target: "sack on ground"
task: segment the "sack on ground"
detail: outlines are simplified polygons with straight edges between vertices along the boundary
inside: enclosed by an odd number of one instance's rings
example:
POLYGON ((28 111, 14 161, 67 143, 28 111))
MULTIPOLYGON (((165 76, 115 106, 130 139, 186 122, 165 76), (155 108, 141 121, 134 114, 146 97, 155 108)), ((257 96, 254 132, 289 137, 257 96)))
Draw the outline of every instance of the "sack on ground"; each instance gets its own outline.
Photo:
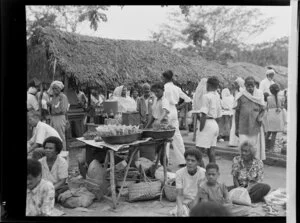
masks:
MULTIPOLYGON (((164 180, 164 175, 163 166, 160 167, 156 170, 154 176, 155 174, 155 178, 160 180, 162 183, 164 180)), ((176 174, 171 172, 167 172, 167 180, 169 180, 175 178, 176 178, 176 174)))
POLYGON ((140 168, 140 165, 146 172, 153 164, 154 163, 150 160, 144 157, 140 157, 136 162, 135 160, 135 166, 138 168, 140 168))
POLYGON ((229 193, 229 198, 232 202, 232 203, 241 205, 245 205, 250 206, 251 204, 251 199, 248 192, 246 188, 240 187, 239 187, 232 189, 229 193))
POLYGON ((62 206, 66 207, 67 208, 86 207, 90 206, 93 202, 94 199, 96 198, 94 194, 88 191, 85 187, 82 187, 78 189, 73 189, 66 191, 59 196, 58 200, 61 201, 62 206))

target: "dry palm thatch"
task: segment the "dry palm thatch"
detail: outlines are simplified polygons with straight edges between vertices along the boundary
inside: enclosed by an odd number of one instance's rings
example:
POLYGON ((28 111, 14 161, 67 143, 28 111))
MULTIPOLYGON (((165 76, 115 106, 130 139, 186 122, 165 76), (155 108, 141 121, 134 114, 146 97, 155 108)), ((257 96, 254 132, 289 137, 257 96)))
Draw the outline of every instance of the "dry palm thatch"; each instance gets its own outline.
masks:
POLYGON ((28 47, 28 75, 30 79, 33 76, 42 76, 44 71, 48 71, 48 77, 51 77, 51 73, 56 60, 56 70, 59 70, 69 78, 75 80, 76 83, 85 84, 89 86, 104 86, 111 88, 126 83, 130 85, 135 83, 156 81, 160 80, 161 73, 170 68, 176 75, 177 81, 183 85, 187 85, 190 81, 197 83, 198 79, 197 71, 191 65, 188 59, 174 52, 170 49, 158 43, 148 41, 116 40, 86 36, 65 32, 47 28, 40 28, 34 34, 28 47), (42 59, 41 54, 45 54, 47 59, 42 59), (36 67, 40 67, 39 71, 36 67))
MULTIPOLYGON (((266 68, 247 63, 230 63, 227 65, 222 65, 216 62, 206 60, 201 57, 188 57, 174 51, 167 47, 155 42, 148 41, 126 40, 116 40, 87 36, 65 32, 48 28, 39 28, 33 35, 28 46, 28 79, 35 77, 41 80, 48 79, 62 79, 61 76, 65 75, 76 84, 86 85, 91 87, 96 86, 101 86, 110 89, 122 84, 132 85, 147 82, 152 83, 155 81, 159 81, 161 77, 161 73, 169 69, 174 72, 176 83, 186 90, 194 90, 202 77, 217 76, 224 85, 230 84, 238 77, 254 76, 259 81, 265 78, 265 74, 266 68), (55 76, 52 75, 55 69, 55 76)), ((278 72, 274 79, 283 87, 287 87, 287 76, 278 72)))

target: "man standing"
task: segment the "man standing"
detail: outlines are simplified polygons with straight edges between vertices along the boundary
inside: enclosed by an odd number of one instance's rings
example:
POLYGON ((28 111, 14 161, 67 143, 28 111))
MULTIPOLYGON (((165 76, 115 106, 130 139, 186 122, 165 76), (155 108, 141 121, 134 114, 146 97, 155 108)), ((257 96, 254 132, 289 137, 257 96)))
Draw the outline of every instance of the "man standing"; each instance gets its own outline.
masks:
POLYGON ((263 93, 267 93, 265 92, 269 93, 269 95, 271 94, 270 89, 269 89, 271 85, 275 83, 273 80, 274 79, 275 71, 272 69, 268 69, 266 72, 266 78, 261 81, 259 87, 259 88, 262 92, 263 93))
POLYGON ((183 139, 180 133, 179 127, 178 114, 176 106, 178 103, 180 98, 181 98, 185 101, 182 103, 186 103, 191 102, 191 100, 180 88, 173 84, 173 73, 171 70, 167 70, 169 71, 165 71, 162 75, 162 78, 165 84, 164 87, 164 96, 169 103, 170 105, 169 124, 176 128, 175 133, 173 137, 172 145, 174 150, 175 155, 179 161, 179 166, 181 167, 185 166, 184 152, 185 152, 183 139))
POLYGON ((154 101, 154 96, 150 94, 150 86, 148 83, 144 83, 142 87, 143 95, 137 99, 137 111, 139 112, 140 116, 141 124, 145 127, 148 122, 150 116, 152 112, 151 109, 152 105, 154 101))

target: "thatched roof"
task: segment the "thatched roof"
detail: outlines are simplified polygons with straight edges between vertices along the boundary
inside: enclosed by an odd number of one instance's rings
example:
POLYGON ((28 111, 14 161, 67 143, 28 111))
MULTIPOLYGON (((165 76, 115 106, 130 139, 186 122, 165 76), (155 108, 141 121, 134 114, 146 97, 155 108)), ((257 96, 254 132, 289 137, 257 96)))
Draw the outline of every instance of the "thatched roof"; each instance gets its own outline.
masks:
POLYGON ((31 47, 42 44, 46 49, 49 62, 51 65, 56 58, 56 66, 60 68, 69 77, 74 78, 77 83, 86 84, 90 86, 97 85, 104 85, 113 87, 125 83, 151 82, 160 80, 160 76, 163 71, 170 69, 177 75, 177 81, 182 84, 186 84, 189 82, 198 82, 198 73, 190 64, 189 60, 161 44, 149 41, 116 40, 86 36, 65 32, 47 28, 40 28, 34 34, 31 40, 31 47))
MULTIPOLYGON (((191 57, 182 55, 163 45, 156 42, 148 41, 126 40, 117 40, 87 36, 65 32, 48 28, 41 28, 36 30, 31 39, 28 48, 28 52, 32 52, 28 56, 28 78, 36 77, 39 72, 39 78, 45 75, 44 70, 53 70, 54 62, 56 59, 56 70, 59 70, 76 83, 85 84, 89 86, 104 86, 111 88, 126 83, 132 85, 136 83, 147 82, 152 83, 161 79, 161 73, 169 69, 173 71, 175 75, 176 82, 186 89, 195 89, 199 81, 202 77, 217 76, 224 85, 231 83, 239 76, 243 78, 249 76, 253 76, 259 81, 265 78, 265 74, 266 68, 248 63, 230 63, 227 65, 222 65, 216 62, 206 60, 201 57, 191 57), (40 55, 42 51, 47 56, 44 60, 40 55)), ((275 80, 280 83, 282 87, 287 87, 287 75, 281 74, 284 68, 280 68, 279 75, 275 75, 275 80)))

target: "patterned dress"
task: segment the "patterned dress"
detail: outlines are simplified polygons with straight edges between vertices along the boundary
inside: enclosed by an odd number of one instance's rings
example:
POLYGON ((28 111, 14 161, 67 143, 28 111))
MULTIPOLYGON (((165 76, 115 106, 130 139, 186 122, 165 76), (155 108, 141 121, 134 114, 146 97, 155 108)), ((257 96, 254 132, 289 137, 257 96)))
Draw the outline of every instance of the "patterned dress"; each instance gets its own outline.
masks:
POLYGON ((242 160, 241 156, 236 156, 235 158, 234 156, 232 167, 232 172, 231 172, 234 177, 237 177, 238 182, 240 186, 247 187, 249 182, 252 181, 257 182, 262 181, 263 177, 263 163, 262 161, 255 158, 253 159, 251 167, 248 170, 244 164, 243 159, 242 160))

